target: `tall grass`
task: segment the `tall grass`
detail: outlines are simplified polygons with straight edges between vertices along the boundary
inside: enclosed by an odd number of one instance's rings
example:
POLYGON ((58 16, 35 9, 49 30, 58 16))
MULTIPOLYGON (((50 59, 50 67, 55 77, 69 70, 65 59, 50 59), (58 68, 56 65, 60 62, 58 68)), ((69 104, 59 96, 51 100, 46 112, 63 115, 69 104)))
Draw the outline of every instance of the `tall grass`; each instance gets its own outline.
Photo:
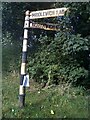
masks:
POLYGON ((82 88, 77 87, 75 88, 71 86, 68 86, 68 84, 59 85, 57 86, 53 86, 49 88, 41 89, 37 89, 39 90, 33 91, 29 90, 29 88, 26 89, 26 106, 22 109, 21 110, 18 106, 18 100, 19 82, 19 76, 14 76, 8 75, 8 76, 3 78, 3 107, 2 111, 4 119, 5 118, 88 118, 89 113, 88 108, 88 97, 86 94, 84 89, 82 88))

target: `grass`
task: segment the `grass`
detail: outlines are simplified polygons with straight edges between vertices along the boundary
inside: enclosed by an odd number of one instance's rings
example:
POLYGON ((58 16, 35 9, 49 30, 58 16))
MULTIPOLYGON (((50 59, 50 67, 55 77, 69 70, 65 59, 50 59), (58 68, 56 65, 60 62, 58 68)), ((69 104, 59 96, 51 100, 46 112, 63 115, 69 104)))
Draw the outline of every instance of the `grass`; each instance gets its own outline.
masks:
POLYGON ((88 118, 89 113, 88 110, 89 105, 88 102, 88 95, 86 95, 85 91, 81 88, 74 88, 70 86, 66 85, 53 86, 49 88, 43 89, 39 89, 35 91, 29 91, 29 88, 26 89, 26 106, 22 109, 21 110, 18 106, 18 100, 19 82, 19 77, 17 76, 12 76, 12 75, 3 78, 3 106, 2 111, 4 119, 5 118, 88 118))

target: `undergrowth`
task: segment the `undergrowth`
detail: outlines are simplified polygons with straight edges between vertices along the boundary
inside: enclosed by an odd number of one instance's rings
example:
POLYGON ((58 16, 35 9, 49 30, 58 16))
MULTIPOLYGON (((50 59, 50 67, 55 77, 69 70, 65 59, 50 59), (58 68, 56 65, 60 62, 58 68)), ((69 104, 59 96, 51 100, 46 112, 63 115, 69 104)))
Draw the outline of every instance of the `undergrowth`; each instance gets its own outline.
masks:
POLYGON ((31 91, 32 86, 30 83, 30 88, 26 88, 26 104, 24 108, 22 109, 19 108, 18 101, 19 82, 19 78, 18 76, 14 76, 8 75, 8 76, 3 78, 3 109, 2 107, 3 118, 88 118, 89 112, 88 110, 89 106, 88 101, 89 97, 85 90, 81 87, 73 87, 69 84, 61 84, 57 86, 53 85, 51 87, 47 87, 42 89, 39 89, 35 91, 31 91))

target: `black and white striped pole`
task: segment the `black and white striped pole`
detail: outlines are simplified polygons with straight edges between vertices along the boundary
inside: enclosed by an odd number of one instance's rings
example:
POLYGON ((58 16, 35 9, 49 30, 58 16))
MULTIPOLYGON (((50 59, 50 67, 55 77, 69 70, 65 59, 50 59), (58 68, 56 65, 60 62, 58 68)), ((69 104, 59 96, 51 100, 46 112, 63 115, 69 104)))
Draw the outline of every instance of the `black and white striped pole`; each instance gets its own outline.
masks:
POLYGON ((20 82, 19 95, 19 107, 21 107, 21 108, 25 106, 25 89, 26 89, 24 85, 23 84, 24 78, 26 75, 26 70, 27 56, 27 48, 28 34, 29 22, 29 18, 30 12, 28 11, 26 11, 25 16, 24 29, 24 34, 23 43, 22 54, 22 58, 21 69, 20 82))

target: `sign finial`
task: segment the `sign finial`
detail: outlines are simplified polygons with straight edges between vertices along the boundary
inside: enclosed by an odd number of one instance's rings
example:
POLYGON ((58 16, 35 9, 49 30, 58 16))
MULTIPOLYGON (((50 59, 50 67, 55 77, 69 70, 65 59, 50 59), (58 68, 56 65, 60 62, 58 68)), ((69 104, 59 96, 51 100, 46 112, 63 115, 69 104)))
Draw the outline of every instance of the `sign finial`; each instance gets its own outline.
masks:
POLYGON ((30 15, 30 11, 28 10, 25 12, 26 16, 29 16, 30 15))

